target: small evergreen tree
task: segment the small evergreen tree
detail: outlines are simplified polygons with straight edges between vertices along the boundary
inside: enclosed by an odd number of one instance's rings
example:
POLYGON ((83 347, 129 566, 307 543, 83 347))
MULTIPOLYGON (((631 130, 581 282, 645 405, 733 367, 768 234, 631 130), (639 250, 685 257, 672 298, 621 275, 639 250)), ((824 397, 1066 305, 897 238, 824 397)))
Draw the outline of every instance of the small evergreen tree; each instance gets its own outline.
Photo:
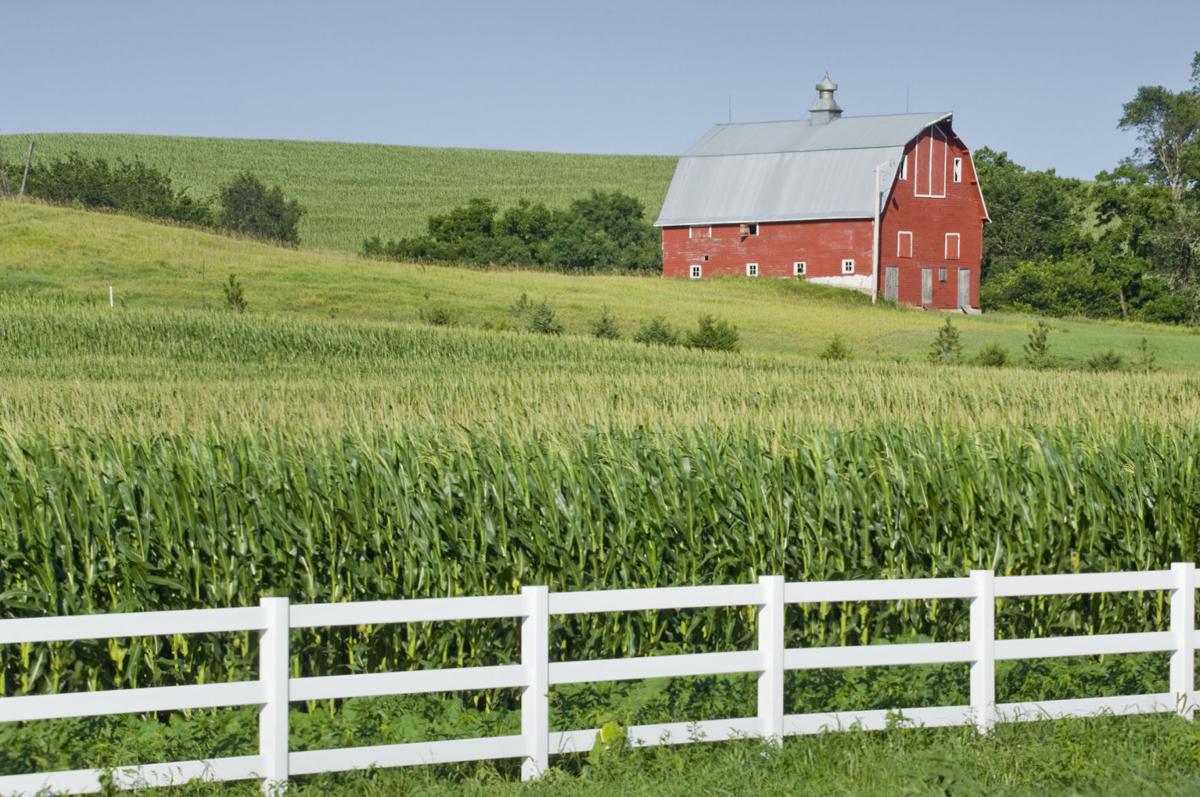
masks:
POLYGON ((228 308, 239 313, 244 313, 248 307, 248 303, 245 298, 243 286, 234 274, 230 273, 227 283, 224 284, 223 289, 226 302, 228 308))
POLYGON ((821 360, 828 361, 845 361, 850 359, 851 355, 851 351, 849 346, 841 334, 835 334, 826 347, 818 356, 821 360))
POLYGON ((267 189, 261 181, 246 171, 220 190, 221 216, 221 226, 231 230, 264 239, 295 244, 299 244, 298 225, 304 210, 296 200, 285 200, 281 189, 277 186, 267 189))
POLYGON ((1147 338, 1143 337, 1140 341, 1138 348, 1138 358, 1136 362, 1136 370, 1144 372, 1151 372, 1156 370, 1156 355, 1147 338))
POLYGON ((598 317, 591 325, 591 331, 594 337, 601 339, 616 340, 621 337, 619 329, 613 316, 609 308, 605 306, 598 317))
POLYGON ((938 331, 928 356, 929 361, 934 364, 943 365, 959 364, 962 359, 962 347, 960 333, 952 324, 951 318, 947 316, 943 325, 938 331))
POLYGON ((1110 349, 1094 355, 1087 360, 1087 365, 1090 370, 1096 372, 1118 371, 1123 369, 1124 364, 1123 357, 1115 351, 1110 349))
POLYGON ((687 345, 693 348, 718 351, 734 351, 738 350, 739 335, 735 326, 724 320, 720 320, 710 315, 703 315, 698 321, 697 329, 688 333, 687 338, 687 345))
POLYGON ((633 337, 633 341, 648 345, 675 346, 679 344, 680 338, 678 331, 668 324, 663 317, 659 316, 652 319, 641 326, 633 337))
POLYGON ((1051 327, 1043 321, 1038 321, 1031 330, 1027 342, 1024 347, 1026 365, 1035 369, 1046 369, 1052 367, 1053 363, 1051 356, 1048 337, 1051 327))
POLYGON ((564 331, 564 327, 558 320, 555 312, 546 301, 532 304, 528 312, 528 318, 527 329, 532 332, 540 334, 558 335, 564 331))

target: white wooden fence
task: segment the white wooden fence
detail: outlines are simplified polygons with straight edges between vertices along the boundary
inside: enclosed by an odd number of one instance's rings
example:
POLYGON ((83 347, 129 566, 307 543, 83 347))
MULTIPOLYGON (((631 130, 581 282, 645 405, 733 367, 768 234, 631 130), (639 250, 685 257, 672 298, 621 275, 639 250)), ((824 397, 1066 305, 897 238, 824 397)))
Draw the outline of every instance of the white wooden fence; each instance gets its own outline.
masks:
MULTIPOLYGON (((1113 713, 1176 712, 1191 719, 1194 710, 1195 568, 1187 563, 1151 572, 994 577, 992 571, 972 571, 970 577, 789 583, 779 576, 765 576, 756 584, 559 593, 528 586, 518 595, 289 606, 287 598, 263 598, 259 607, 0 620, 0 645, 137 636, 252 631, 260 632, 260 678, 256 681, 0 698, 0 722, 245 705, 260 705, 258 755, 133 766, 113 772, 116 785, 127 787, 177 784, 197 777, 215 780, 260 779, 269 792, 291 777, 321 772, 521 757, 523 778, 536 778, 547 767, 550 754, 590 750, 598 729, 549 732, 548 697, 551 685, 735 673, 758 673, 758 715, 744 718, 637 726, 628 730, 631 745, 671 744, 759 736, 780 744, 784 736, 850 728, 882 729, 890 722, 887 710, 784 714, 784 674, 788 670, 870 666, 965 663, 970 665, 970 705, 902 708, 903 718, 922 727, 974 724, 984 734, 996 722, 1113 713), (288 703, 298 701, 497 688, 521 688, 521 735, 296 752, 288 748, 288 703), (300 628, 519 617, 521 620, 521 664, 321 677, 288 678, 289 630, 300 628), (549 662, 548 616, 731 606, 757 606, 758 646, 756 650, 604 660, 549 662), (785 648, 783 615, 790 604, 966 598, 970 603, 970 638, 964 641, 815 648, 785 648), (1170 651, 1169 691, 1165 693, 1024 703, 995 703, 995 662, 1001 660, 1170 651), (1007 640, 995 639, 996 597, 1125 592, 1170 591, 1171 623, 1169 631, 1007 640)), ((86 769, 0 777, 0 794, 99 791, 100 771, 86 769)))

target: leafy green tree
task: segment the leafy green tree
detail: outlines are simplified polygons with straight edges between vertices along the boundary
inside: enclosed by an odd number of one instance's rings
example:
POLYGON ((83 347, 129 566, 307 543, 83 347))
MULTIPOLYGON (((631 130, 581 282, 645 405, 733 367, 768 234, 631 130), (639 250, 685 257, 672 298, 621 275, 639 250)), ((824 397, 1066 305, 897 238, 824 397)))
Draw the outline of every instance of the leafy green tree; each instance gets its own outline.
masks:
POLYGON ((231 230, 267 240, 299 244, 298 224, 305 211, 297 201, 286 199, 278 185, 268 189, 257 177, 246 171, 220 190, 221 216, 221 226, 231 230))
POLYGON ((928 357, 930 363, 942 365, 951 365, 960 363, 962 359, 962 350, 961 337, 958 329, 953 326, 951 319, 948 315, 944 323, 939 329, 931 347, 928 357))
POLYGON ((699 318, 697 329, 689 332, 687 336, 687 346, 694 348, 718 351, 737 351, 740 337, 736 327, 725 320, 716 318, 711 315, 704 315, 699 318))

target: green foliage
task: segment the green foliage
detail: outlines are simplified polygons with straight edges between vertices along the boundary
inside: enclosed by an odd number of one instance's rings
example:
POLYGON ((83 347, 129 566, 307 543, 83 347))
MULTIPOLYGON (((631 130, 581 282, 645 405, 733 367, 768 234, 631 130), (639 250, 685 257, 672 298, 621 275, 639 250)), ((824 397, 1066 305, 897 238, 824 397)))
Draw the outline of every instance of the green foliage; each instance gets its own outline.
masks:
POLYGON ((497 217, 498 207, 489 200, 476 198, 446 214, 430 216, 426 235, 383 242, 377 235, 365 240, 361 251, 365 256, 395 259, 488 265, 514 265, 565 269, 571 271, 619 270, 624 271, 656 271, 662 267, 658 231, 646 219, 642 202, 619 192, 592 192, 587 198, 575 200, 566 210, 550 211, 546 206, 523 200, 497 217))
POLYGON ((1025 363, 1030 368, 1041 370, 1053 367, 1054 362, 1050 352, 1049 337, 1050 329, 1049 325, 1042 321, 1037 321, 1031 329, 1026 343, 1024 347, 1025 363))
POLYGON ((835 334, 831 339, 828 345, 818 355, 821 360, 833 362, 834 361, 845 361, 851 359, 851 351, 849 346, 841 334, 835 334))
POLYGON ((947 316, 944 323, 939 329, 930 349, 928 356, 929 362, 936 365, 954 365, 962 362, 962 347, 960 331, 953 326, 951 318, 947 316))
POLYGON ((615 319, 608 307, 604 306, 601 310, 600 314, 591 324, 590 329, 593 336, 600 339, 613 340, 620 339, 621 335, 615 319))
POLYGON ((734 352, 738 350, 739 335, 737 329, 727 321, 710 315, 704 315, 699 318, 697 329, 687 333, 686 342, 689 347, 706 350, 734 352))
POLYGON ((1089 358, 1086 363, 1089 370, 1100 372, 1118 371, 1124 369, 1124 359, 1120 354, 1112 350, 1108 350, 1096 354, 1089 358))
POLYGON ((982 366, 1000 368, 1007 367, 1011 361, 1010 355, 1007 349, 996 343, 991 343, 981 349, 974 359, 975 364, 982 366))
POLYGON ((254 175, 247 172, 240 175, 220 190, 220 225, 227 229, 266 240, 299 244, 298 226, 304 210, 296 200, 287 200, 279 186, 268 188, 254 175))
POLYGON ((632 338, 635 342, 647 345, 668 346, 676 346, 680 344, 680 333, 661 316, 657 316, 643 323, 632 338))
POLYGON ((240 313, 244 313, 248 307, 244 292, 244 287, 232 272, 228 277, 228 281, 223 285, 223 291, 227 307, 231 310, 240 313))
POLYGON ((532 332, 540 334, 559 335, 564 331, 564 327, 559 321, 555 312, 547 302, 543 301, 534 304, 530 307, 527 316, 527 329, 532 332))
POLYGON ((453 316, 450 310, 446 305, 438 303, 430 306, 426 309, 421 311, 421 317, 424 322, 432 326, 450 326, 453 322, 453 316))
POLYGON ((38 161, 30 170, 27 195, 62 204, 75 204, 90 209, 102 208, 122 211, 147 217, 207 226, 213 223, 212 213, 208 202, 194 200, 183 191, 176 191, 168 174, 148 165, 136 156, 131 160, 118 159, 114 166, 102 158, 86 159, 77 152, 71 151, 63 158, 47 161, 38 161))
POLYGON ((1134 366, 1135 370, 1148 373, 1156 370, 1156 354, 1148 339, 1144 337, 1140 341, 1138 347, 1138 356, 1134 366))

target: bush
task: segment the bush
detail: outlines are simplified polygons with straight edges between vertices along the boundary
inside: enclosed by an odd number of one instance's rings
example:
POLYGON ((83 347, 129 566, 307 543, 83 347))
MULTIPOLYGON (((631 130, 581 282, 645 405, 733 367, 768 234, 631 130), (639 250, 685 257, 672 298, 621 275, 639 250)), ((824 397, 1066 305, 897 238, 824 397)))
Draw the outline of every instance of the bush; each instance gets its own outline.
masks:
POLYGON ((248 304, 245 298, 243 287, 234 274, 230 274, 227 283, 223 286, 223 290, 227 306, 231 310, 241 313, 245 312, 248 307, 248 304))
POLYGON ((687 345, 694 348, 717 351, 737 351, 738 347, 739 337, 736 327, 724 320, 720 320, 710 315, 700 316, 697 329, 688 333, 687 338, 687 345))
POLYGON ((951 318, 947 316, 943 325, 938 331, 928 356, 929 362, 941 365, 959 364, 962 359, 962 349, 960 333, 952 324, 951 318))
POLYGON ((1123 357, 1114 350, 1108 350, 1094 355, 1087 360, 1087 366, 1091 371, 1100 372, 1118 371, 1123 369, 1124 365, 1123 357))
POLYGON ((615 340, 621 337, 619 330, 609 308, 603 307, 599 316, 591 325, 591 331, 593 336, 600 339, 615 340))
POLYGON ((220 190, 221 226, 231 230, 267 240, 299 244, 298 225, 304 210, 296 200, 285 200, 281 189, 277 186, 267 189, 261 181, 246 171, 220 190))
POLYGON ((850 359, 851 353, 849 346, 841 334, 835 334, 826 347, 818 356, 821 360, 828 361, 845 361, 850 359))
POLYGON ((680 340, 679 332, 666 322, 665 318, 660 316, 652 319, 641 326, 633 337, 634 341, 648 345, 675 346, 679 344, 680 340))
POLYGON ((991 343, 984 347, 976 356, 974 361, 977 365, 989 367, 996 367, 1000 368, 1008 366, 1010 362, 1010 356, 1008 350, 996 343, 991 343))
POLYGON ((1147 338, 1143 337, 1140 341, 1138 348, 1138 358, 1135 365, 1136 370, 1144 372, 1151 372, 1156 370, 1156 355, 1147 338))
POLYGON ((532 305, 528 312, 528 318, 527 329, 533 333, 556 335, 561 334, 565 329, 557 319, 555 311, 544 301, 532 305))
POLYGON ((421 311, 420 316, 424 322, 432 326, 450 326, 453 322, 452 314, 447 306, 440 304, 436 304, 425 310, 421 311))
POLYGON ((1048 339, 1050 328, 1044 321, 1038 321, 1031 329, 1028 340, 1024 347, 1026 364, 1031 368, 1042 370, 1053 366, 1048 339))

